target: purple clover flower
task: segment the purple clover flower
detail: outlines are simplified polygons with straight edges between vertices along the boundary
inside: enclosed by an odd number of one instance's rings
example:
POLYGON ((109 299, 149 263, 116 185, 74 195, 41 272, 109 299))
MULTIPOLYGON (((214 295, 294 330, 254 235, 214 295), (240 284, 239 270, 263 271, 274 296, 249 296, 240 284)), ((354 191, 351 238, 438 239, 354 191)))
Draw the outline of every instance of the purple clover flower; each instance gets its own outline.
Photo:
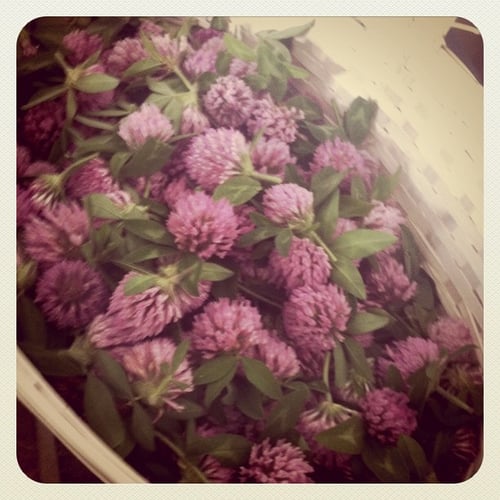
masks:
POLYGON ((182 53, 190 49, 190 47, 185 37, 181 37, 178 39, 172 39, 169 34, 162 34, 158 35, 152 35, 151 40, 156 50, 160 56, 169 62, 169 64, 177 64, 177 62, 180 58, 182 53))
POLYGON ((286 166, 296 164, 296 158, 290 152, 290 148, 287 143, 275 138, 266 139, 262 137, 254 147, 251 152, 251 156, 252 162, 256 170, 262 173, 277 176, 283 180, 286 166))
POLYGON ((147 59, 148 55, 142 44, 141 39, 128 37, 117 41, 110 50, 105 53, 102 58, 106 69, 106 73, 118 77, 133 64, 139 61, 147 59))
POLYGON ((244 61, 238 58, 232 58, 229 68, 229 74, 235 76, 239 78, 243 78, 249 75, 257 73, 257 63, 253 61, 244 61))
POLYGON ((204 309, 194 317, 192 329, 188 337, 191 341, 192 349, 200 353, 203 358, 209 359, 223 353, 242 353, 256 343, 257 335, 263 328, 259 310, 246 299, 235 299, 221 298, 205 305, 204 309))
POLYGON ((31 154, 29 149, 25 146, 21 145, 17 145, 16 150, 16 171, 18 177, 23 177, 31 162, 31 154))
POLYGON ((195 253, 203 259, 208 259, 214 256, 224 258, 233 245, 239 235, 238 224, 238 218, 234 212, 232 205, 224 198, 216 201, 204 192, 195 192, 178 200, 168 218, 166 225, 169 231, 174 235, 176 243, 179 249, 195 253))
POLYGON ((383 444, 392 445, 396 444, 401 435, 411 435, 417 426, 416 411, 409 407, 409 400, 406 394, 394 391, 389 388, 385 387, 381 389, 376 389, 367 393, 360 404, 363 412, 363 417, 367 427, 368 434, 374 437, 383 444))
POLYGON ((319 247, 309 240, 300 238, 293 236, 288 255, 284 257, 274 248, 269 257, 269 277, 272 283, 280 287, 285 287, 287 291, 291 291, 298 287, 306 285, 311 286, 322 285, 328 282, 331 270, 331 266, 328 258, 325 252, 319 247))
MULTIPOLYGON (((472 336, 469 328, 461 319, 457 319, 447 316, 442 316, 427 326, 427 331, 429 338, 439 345, 439 347, 451 353, 467 345, 473 344, 472 336)), ((473 354, 470 352, 466 352, 461 358, 464 360, 473 360, 473 354)))
POLYGON ((203 104, 207 113, 214 123, 219 127, 236 128, 240 126, 248 119, 253 108, 254 99, 252 90, 240 78, 230 75, 218 77, 203 97, 203 104))
POLYGON ((96 52, 102 49, 103 45, 102 37, 97 34, 91 34, 83 30, 75 29, 63 37, 62 44, 68 54, 67 56, 70 63, 75 66, 84 62, 88 58, 96 52))
POLYGON ((300 227, 305 229, 311 225, 314 219, 313 204, 313 193, 302 187, 296 184, 290 183, 285 183, 272 186, 266 189, 263 196, 263 202, 264 215, 274 222, 281 225, 287 225, 291 227, 300 227))
POLYGON ((248 154, 248 146, 244 137, 238 130, 223 128, 214 129, 210 128, 200 135, 193 138, 185 154, 184 159, 187 171, 192 180, 205 190, 211 191, 231 177, 237 175, 241 172, 241 165, 242 157, 248 154))
POLYGON ((301 449, 288 442, 284 439, 280 439, 273 445, 268 437, 263 442, 254 444, 251 449, 248 465, 240 467, 240 477, 242 482, 263 483, 310 483, 312 481, 308 475, 312 473, 313 469, 306 459, 304 454, 301 449))
POLYGON ((119 125, 118 134, 126 143, 130 149, 138 149, 146 143, 148 139, 153 138, 166 143, 173 135, 174 131, 171 122, 161 111, 156 105, 148 103, 143 103, 139 109, 121 120, 119 125))
POLYGON ((106 286, 100 274, 94 270, 84 261, 67 261, 63 260, 55 263, 40 276, 36 288, 36 296, 35 301, 40 304, 41 309, 48 320, 54 322, 58 328, 80 328, 86 326, 94 317, 105 309, 109 294, 106 286))
MULTIPOLYGON (((84 111, 94 111, 106 108, 112 103, 115 96, 115 90, 109 90, 104 92, 92 93, 88 93, 79 91, 76 95, 79 107, 84 111)), ((82 76, 86 76, 96 74, 105 74, 105 67, 99 63, 91 66, 85 69, 82 76)))
POLYGON ((171 366, 176 347, 172 340, 159 337, 142 341, 130 346, 121 346, 111 349, 110 353, 120 362, 127 373, 137 394, 149 404, 154 407, 159 407, 166 405, 177 411, 184 409, 181 405, 175 401, 180 395, 193 391, 193 375, 191 367, 187 359, 182 360, 174 373, 169 374, 170 379, 168 383, 164 383, 166 376, 162 369, 164 365, 171 366))
POLYGON ((112 177, 106 161, 99 157, 91 160, 76 171, 68 180, 66 184, 66 191, 69 196, 76 199, 80 199, 88 195, 95 193, 110 193, 119 190, 119 186, 112 177))
POLYGON ((221 37, 216 36, 210 38, 202 44, 199 49, 189 54, 184 61, 183 67, 188 76, 196 79, 205 72, 216 72, 216 62, 218 54, 225 49, 224 41, 221 37))
POLYGON ((184 135, 187 134, 200 134, 210 127, 209 119, 199 110, 197 106, 189 105, 183 111, 181 119, 180 130, 180 134, 184 135))

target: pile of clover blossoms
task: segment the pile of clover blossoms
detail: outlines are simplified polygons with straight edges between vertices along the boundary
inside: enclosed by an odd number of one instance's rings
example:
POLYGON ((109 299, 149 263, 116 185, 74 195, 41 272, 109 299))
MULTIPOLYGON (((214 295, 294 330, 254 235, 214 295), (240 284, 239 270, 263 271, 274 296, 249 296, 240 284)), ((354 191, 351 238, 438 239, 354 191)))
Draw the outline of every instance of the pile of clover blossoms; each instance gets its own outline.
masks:
POLYGON ((230 33, 228 19, 155 18, 39 18, 23 28, 18 43, 17 254, 19 346, 99 435, 151 482, 454 482, 462 480, 480 456, 482 415, 482 371, 468 325, 443 311, 431 280, 425 273, 404 212, 394 198, 400 172, 392 175, 365 148, 377 110, 376 102, 358 97, 345 111, 300 93, 300 83, 310 76, 293 58, 294 37, 304 36, 313 25, 259 33, 247 44, 230 33))

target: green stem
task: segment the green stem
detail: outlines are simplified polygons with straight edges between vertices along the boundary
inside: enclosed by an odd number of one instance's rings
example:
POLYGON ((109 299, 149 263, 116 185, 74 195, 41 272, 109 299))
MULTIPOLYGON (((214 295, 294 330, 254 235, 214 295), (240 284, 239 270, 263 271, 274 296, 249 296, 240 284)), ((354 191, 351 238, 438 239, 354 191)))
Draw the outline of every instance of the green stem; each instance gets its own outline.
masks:
POLYGON ((98 157, 99 153, 94 153, 76 161, 66 168, 61 174, 61 178, 63 185, 67 180, 74 172, 87 163, 93 159, 98 157))
POLYGON ((452 394, 450 393, 440 386, 437 385, 436 392, 446 399, 451 403, 465 411, 470 414, 474 414, 475 413, 474 409, 464 402, 452 394))
POLYGON ((244 285, 240 283, 238 283, 238 288, 243 292, 261 301, 279 309, 281 309, 282 306, 278 303, 271 300, 248 288, 244 285))
POLYGON ((327 401, 331 403, 333 403, 331 392, 330 390, 329 375, 331 356, 331 351, 328 351, 325 357, 324 363, 323 366, 323 371, 322 375, 323 381, 328 390, 328 392, 326 396, 327 401))
POLYGON ((315 231, 313 231, 309 233, 312 240, 314 242, 320 246, 325 252, 333 264, 337 262, 337 258, 335 256, 321 238, 315 231))
POLYGON ((190 468, 202 483, 207 483, 209 482, 205 476, 198 467, 194 466, 186 457, 185 453, 166 436, 158 431, 155 432, 156 437, 170 448, 178 457, 181 462, 188 468, 190 468))
POLYGON ((276 176, 271 175, 262 173, 261 172, 253 171, 250 175, 253 179, 273 184, 280 184, 282 183, 282 179, 276 176))
POLYGON ((175 66, 171 69, 182 82, 189 91, 193 91, 195 87, 194 86, 187 78, 178 66, 175 66))

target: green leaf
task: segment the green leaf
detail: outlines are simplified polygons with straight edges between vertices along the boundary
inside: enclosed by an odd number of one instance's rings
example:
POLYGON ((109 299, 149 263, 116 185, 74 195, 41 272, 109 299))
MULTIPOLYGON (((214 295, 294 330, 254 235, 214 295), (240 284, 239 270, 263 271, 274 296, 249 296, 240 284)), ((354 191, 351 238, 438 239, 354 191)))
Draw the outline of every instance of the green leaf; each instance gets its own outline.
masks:
MULTIPOLYGON (((403 254, 403 259, 405 272, 409 279, 412 280, 417 276, 420 266, 420 253, 412 233, 408 227, 404 225, 400 225, 401 233, 401 239, 403 254)), ((432 304, 431 308, 433 308, 432 304)))
POLYGON ((373 206, 371 203, 351 197, 353 196, 341 195, 339 205, 339 216, 343 218, 362 217, 366 216, 372 210, 373 206))
POLYGON ((310 76, 310 72, 303 68, 289 63, 283 63, 283 66, 287 73, 290 78, 299 79, 305 79, 309 77, 310 76))
POLYGON ((345 176, 345 173, 341 172, 337 172, 331 168, 326 167, 313 175, 311 181, 311 190, 314 196, 314 206, 317 207, 326 200, 327 197, 336 190, 342 180, 345 176))
POLYGON ((321 432, 315 436, 315 440, 328 449, 333 450, 339 453, 344 453, 353 455, 358 454, 363 450, 365 433, 363 421, 361 417, 353 416, 329 429, 321 432))
POLYGON ((232 298, 236 298, 238 291, 238 279, 237 275, 233 274, 234 275, 227 279, 226 280, 213 282, 211 290, 211 295, 215 298, 227 297, 232 298))
POLYGON ((20 323, 22 334, 22 341, 30 344, 31 346, 44 347, 47 342, 47 331, 44 318, 41 311, 31 299, 25 295, 22 295, 18 301, 18 305, 17 316, 20 323))
POLYGON ((252 384, 264 394, 273 399, 281 399, 282 393, 280 385, 273 374, 265 364, 259 360, 250 358, 243 357, 241 359, 243 370, 248 381, 252 384))
POLYGON ((368 201, 368 194, 363 180, 360 176, 356 175, 351 178, 351 197, 360 200, 364 201, 368 201))
POLYGON ((279 103, 285 96, 288 89, 288 80, 284 74, 280 72, 278 76, 271 76, 267 89, 275 102, 279 103))
POLYGON ((184 420, 196 419, 206 414, 205 409, 200 405, 186 398, 178 397, 175 402, 183 408, 179 410, 168 409, 165 411, 165 415, 172 419, 185 421, 184 420))
POLYGON ((284 183, 293 183, 298 185, 305 188, 305 184, 303 180, 299 174, 296 166, 290 164, 285 166, 285 172, 284 183))
POLYGON ((344 115, 344 127, 348 137, 351 142, 356 145, 360 145, 369 134, 372 124, 375 118, 378 106, 376 102, 372 100, 367 100, 361 97, 357 97, 351 104, 344 115))
POLYGON ((114 204, 106 195, 98 193, 85 196, 85 203, 88 213, 91 218, 97 218, 119 220, 122 218, 122 209, 114 204))
POLYGON ((210 86, 214 83, 217 78, 217 74, 212 72, 204 72, 197 78, 198 92, 201 94, 203 94, 209 90, 210 86))
POLYGON ((398 440, 397 447, 406 464, 407 468, 411 473, 413 471, 420 480, 424 481, 431 471, 431 467, 426 458, 425 452, 419 443, 411 437, 406 435, 401 435, 398 440))
POLYGON ((126 264, 132 264, 146 261, 155 259, 162 256, 173 255, 177 253, 177 251, 171 248, 154 244, 149 244, 144 242, 140 247, 135 250, 128 252, 125 256, 121 258, 119 262, 126 264))
POLYGON ((164 143, 154 138, 150 138, 139 150, 135 151, 127 162, 121 167, 120 174, 121 177, 137 177, 148 176, 162 169, 169 159, 174 149, 171 145, 164 143))
POLYGON ((263 432, 263 436, 267 436, 273 438, 278 438, 286 436, 288 432, 294 428, 304 407, 305 403, 309 398, 310 392, 306 384, 298 382, 295 389, 285 395, 278 401, 274 405, 267 419, 265 427, 263 432))
POLYGON ((74 115, 74 120, 79 123, 95 129, 110 131, 114 131, 116 126, 107 122, 87 117, 83 115, 74 115))
POLYGON ((318 232, 323 241, 329 246, 333 241, 333 237, 338 218, 339 200, 339 190, 336 188, 316 210, 316 220, 320 225, 318 232))
POLYGON ((207 262, 203 262, 201 268, 200 280, 205 280, 214 282, 219 281, 223 281, 229 278, 234 275, 233 271, 222 266, 214 263, 207 262))
POLYGON ((140 445, 145 449, 149 451, 154 451, 155 447, 154 426, 151 418, 140 403, 134 402, 132 411, 131 424, 130 430, 133 436, 140 445))
POLYGON ((338 134, 338 128, 331 126, 333 125, 325 124, 321 125, 317 125, 313 123, 305 122, 306 127, 312 136, 318 143, 322 143, 335 138, 338 134))
POLYGON ((179 131, 183 113, 184 111, 185 105, 181 97, 171 99, 165 107, 163 107, 163 112, 169 119, 172 124, 175 131, 179 131))
POLYGON ((353 316, 352 316, 347 326, 347 332, 354 335, 358 334, 362 334, 374 331, 384 327, 390 322, 390 318, 388 316, 375 314, 368 312, 358 312, 353 316))
POLYGON ((230 18, 226 16, 214 16, 211 20, 210 27, 215 30, 220 31, 226 31, 230 28, 229 27, 230 18))
POLYGON ((134 276, 128 279, 124 287, 124 295, 134 295, 143 292, 156 285, 158 279, 158 275, 145 275, 141 274, 141 275, 134 276))
POLYGON ((262 226, 242 235, 238 240, 238 246, 243 247, 247 247, 252 246, 257 243, 268 238, 276 236, 280 232, 282 228, 275 226, 262 226))
POLYGON ((251 48, 243 42, 239 40, 229 33, 225 33, 223 39, 223 40, 228 52, 235 57, 241 59, 245 61, 256 61, 256 56, 253 49, 251 48))
POLYGON ((76 114, 78 105, 77 102, 74 90, 70 88, 67 93, 66 98, 66 121, 67 123, 71 123, 76 114))
POLYGON ((98 378, 91 372, 87 377, 84 394, 84 410, 85 416, 89 424, 94 430, 110 447, 115 448, 122 444, 126 438, 126 433, 124 424, 121 417, 118 412, 112 395, 108 387, 98 378))
POLYGON ((162 67, 162 63, 159 62, 152 59, 144 59, 136 62, 131 65, 124 71, 122 75, 122 79, 126 79, 148 73, 150 73, 162 67))
POLYGON ((244 77, 245 83, 253 90, 257 92, 266 89, 269 83, 270 78, 269 76, 265 76, 261 74, 250 74, 244 77))
POLYGON ((323 119, 323 113, 322 109, 316 102, 309 98, 301 95, 296 95, 285 101, 286 106, 290 108, 294 107, 299 110, 302 110, 307 121, 315 121, 323 119))
POLYGON ((222 465, 236 467, 244 464, 247 462, 252 444, 243 436, 235 434, 222 433, 214 436, 197 438, 190 442, 187 452, 189 456, 198 456, 209 455, 220 461, 222 465))
POLYGON ((211 359, 202 364, 194 373, 194 385, 202 385, 214 382, 221 379, 237 367, 238 362, 236 357, 232 355, 222 355, 215 358, 211 359))
MULTIPOLYGON (((200 295, 200 291, 199 286, 202 267, 202 261, 197 261, 192 265, 190 270, 182 280, 181 279, 180 285, 186 293, 194 297, 198 297, 200 295)), ((178 270, 181 271, 181 269, 178 270)))
POLYGON ((33 95, 27 104, 23 105, 21 109, 23 110, 27 110, 33 107, 46 101, 52 100, 59 96, 63 94, 67 91, 67 87, 64 85, 57 85, 52 87, 45 87, 40 90, 33 95))
POLYGON ((393 174, 381 174, 375 179, 374 184, 371 195, 371 199, 379 200, 383 202, 388 200, 396 189, 400 182, 401 170, 400 166, 397 171, 393 174))
POLYGON ((263 402, 263 394, 256 387, 249 383, 241 383, 238 387, 237 392, 236 407, 245 415, 255 420, 260 420, 264 417, 263 402))
POLYGON ((266 38, 277 40, 287 39, 302 36, 306 34, 315 24, 315 19, 303 25, 293 27, 278 31, 273 31, 267 34, 266 33, 266 38))
POLYGON ((224 197, 234 205, 240 205, 252 199, 256 194, 262 190, 261 184, 256 180, 244 175, 239 175, 230 178, 216 188, 213 195, 214 200, 219 200, 224 197))
POLYGON ((360 259, 374 254, 390 246, 397 241, 396 237, 390 233, 363 228, 345 232, 335 239, 331 247, 332 251, 336 254, 340 254, 351 259, 360 259))
POLYGON ((204 398, 204 405, 208 408, 212 403, 221 393, 225 388, 229 386, 233 379, 236 372, 237 363, 235 363, 234 367, 221 378, 213 382, 209 383, 206 387, 204 398))
POLYGON ((400 372, 398 368, 393 365, 389 365, 385 377, 386 386, 398 392, 404 392, 406 385, 400 372))
POLYGON ((396 482, 400 482, 404 483, 409 481, 409 472, 398 448, 394 447, 387 447, 375 442, 370 442, 364 448, 361 455, 364 463, 377 477, 381 481, 385 483, 396 482))
POLYGON ((152 220, 124 220, 124 226, 126 230, 146 240, 159 244, 170 246, 176 246, 173 237, 166 229, 165 225, 152 220))
POLYGON ((94 360, 96 369, 100 377, 113 391, 119 398, 127 400, 133 400, 133 393, 129 383, 128 378, 120 363, 113 358, 109 353, 103 350, 96 350, 94 354, 94 360))
POLYGON ((76 154, 77 157, 90 153, 99 152, 104 152, 115 153, 118 148, 123 147, 123 142, 121 138, 114 134, 101 134, 82 141, 78 140, 76 154))
POLYGON ((97 73, 95 74, 85 75, 80 78, 74 83, 74 87, 78 90, 85 93, 97 93, 109 91, 114 89, 120 84, 120 80, 116 78, 103 73, 97 73))
POLYGON ((190 346, 190 341, 186 339, 179 343, 176 349, 172 358, 171 365, 171 369, 172 373, 175 373, 179 367, 186 357, 188 351, 190 346))
POLYGON ((220 52, 217 57, 216 62, 216 70, 219 75, 226 75, 229 73, 230 65, 234 58, 227 52, 220 52))
POLYGON ((364 348, 354 338, 346 338, 343 344, 346 352, 346 356, 356 373, 370 383, 374 383, 374 378, 373 371, 365 355, 364 348))
POLYGON ((66 349, 46 349, 38 345, 23 342, 19 342, 19 346, 41 373, 47 376, 79 376, 85 374, 85 368, 71 356, 70 351, 66 349))
POLYGON ((338 343, 335 347, 333 351, 334 357, 334 366, 335 382, 335 386, 339 388, 343 388, 346 384, 348 380, 348 370, 346 357, 344 351, 342 344, 338 343))
POLYGON ((362 277, 357 268, 351 261, 340 256, 338 256, 337 261, 332 266, 331 277, 332 281, 349 293, 360 299, 365 300, 366 298, 366 289, 362 277))
POLYGON ((293 234, 292 230, 288 228, 283 228, 276 236, 274 242, 275 242, 275 246, 279 254, 283 256, 287 256, 289 252, 290 248, 292 242, 293 234))

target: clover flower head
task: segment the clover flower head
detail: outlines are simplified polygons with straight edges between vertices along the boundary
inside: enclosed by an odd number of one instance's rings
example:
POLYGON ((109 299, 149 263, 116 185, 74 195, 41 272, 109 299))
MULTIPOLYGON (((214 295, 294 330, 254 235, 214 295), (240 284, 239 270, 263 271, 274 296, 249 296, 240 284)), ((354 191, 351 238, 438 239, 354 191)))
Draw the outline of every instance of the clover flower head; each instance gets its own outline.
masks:
POLYGON ((17 227, 20 227, 27 223, 37 211, 37 207, 33 201, 31 192, 27 189, 20 187, 22 186, 16 185, 16 223, 17 227))
POLYGON ((154 35, 159 36, 163 35, 165 32, 163 28, 159 25, 149 19, 142 20, 138 29, 138 34, 143 33, 150 36, 154 35))
POLYGON ((119 189, 118 185, 111 175, 106 161, 99 157, 91 160, 76 171, 68 180, 66 184, 66 191, 69 196, 76 199, 81 199, 86 196, 95 193, 111 193, 119 189))
POLYGON ((281 225, 296 226, 300 225, 306 227, 312 223, 314 218, 313 205, 313 193, 295 183, 285 183, 272 186, 264 191, 263 202, 264 215, 274 222, 281 225))
POLYGON ((341 183, 341 188, 349 187, 352 176, 360 176, 363 180, 366 186, 371 186, 372 171, 365 163, 363 155, 357 149, 354 145, 337 137, 334 141, 328 140, 318 145, 314 152, 312 161, 309 166, 312 174, 316 173, 326 168, 331 168, 338 172, 346 172, 346 176, 341 183))
POLYGON ((367 292, 369 301, 383 308, 386 304, 408 302, 415 294, 417 285, 416 282, 410 280, 405 273, 403 265, 395 258, 386 252, 381 252, 375 256, 379 268, 371 271, 366 278, 367 292))
POLYGON ((210 288, 210 283, 201 281, 198 286, 199 296, 193 296, 184 291, 180 286, 171 287, 168 291, 157 285, 142 292, 133 294, 126 294, 125 289, 127 282, 136 277, 138 273, 131 271, 124 276, 115 289, 111 297, 107 311, 103 314, 96 317, 89 327, 88 334, 91 341, 96 347, 100 348, 141 341, 160 334, 166 325, 178 320, 188 313, 200 307, 207 299, 210 288))
POLYGON ((100 274, 91 268, 86 262, 78 260, 72 261, 63 260, 55 263, 42 274, 37 283, 35 300, 40 306, 46 317, 60 328, 80 328, 86 326, 96 315, 101 313, 106 306, 108 295, 107 288, 100 274))
POLYGON ((75 66, 84 62, 88 58, 103 47, 102 37, 97 34, 91 34, 84 30, 79 29, 75 29, 63 37, 62 44, 68 54, 67 56, 70 63, 75 66))
POLYGON ((182 360, 178 367, 173 372, 172 367, 173 358, 177 347, 171 339, 158 337, 149 339, 131 345, 114 347, 110 351, 111 355, 120 362, 132 383, 133 387, 140 397, 153 407, 168 406, 175 410, 182 410, 183 406, 175 401, 180 395, 193 391, 193 375, 191 367, 187 359, 182 360), (168 383, 164 383, 168 376, 168 383))
POLYGON ((209 121, 205 114, 200 111, 197 106, 189 105, 184 108, 181 119, 180 130, 180 134, 200 134, 210 127, 209 121))
POLYGON ((170 214, 167 221, 167 228, 174 235, 177 246, 182 250, 195 253, 203 259, 208 259, 213 256, 225 257, 233 245, 239 235, 238 226, 238 218, 234 212, 232 205, 224 198, 217 201, 202 191, 192 193, 176 202, 173 210, 170 214))
POLYGON ((401 235, 401 225, 406 223, 406 218, 398 207, 393 204, 384 203, 380 201, 376 200, 373 203, 374 205, 368 215, 363 218, 363 225, 368 228, 387 232, 399 238, 401 235))
POLYGON ((197 78, 202 74, 206 72, 216 72, 216 62, 218 54, 225 49, 224 40, 219 36, 213 36, 203 43, 199 48, 188 55, 184 61, 183 67, 189 77, 197 78))
POLYGON ((257 171, 263 173, 277 176, 283 179, 285 174, 285 169, 287 165, 292 165, 296 163, 296 158, 291 154, 289 145, 287 143, 275 138, 271 138, 267 139, 263 137, 255 145, 251 152, 252 163, 257 171))
POLYGON ((185 176, 178 176, 180 177, 174 178, 167 183, 163 192, 162 197, 163 202, 172 210, 177 202, 185 197, 194 193, 194 191, 189 187, 188 182, 185 176))
POLYGON ((229 69, 229 74, 235 76, 239 78, 243 78, 249 75, 257 73, 257 63, 253 61, 245 61, 238 58, 233 58, 230 64, 229 69))
POLYGON ((243 352, 256 342, 257 335, 263 328, 259 310, 246 299, 235 299, 221 298, 205 305, 202 311, 194 317, 192 329, 189 336, 193 350, 199 352, 203 358, 209 359, 223 353, 239 353, 243 352))
POLYGON ((118 135, 124 140, 130 149, 137 149, 144 145, 148 139, 153 138, 166 143, 172 136, 174 132, 171 122, 161 111, 156 105, 148 103, 143 103, 139 109, 121 120, 118 131, 118 135))
MULTIPOLYGON (((439 345, 439 347, 446 350, 451 353, 467 345, 473 344, 472 336, 470 330, 466 324, 460 319, 453 318, 449 316, 442 316, 428 326, 427 330, 429 338, 439 345)), ((461 359, 471 359, 471 354, 470 352, 463 355, 461 359)))
POLYGON ((139 61, 147 59, 148 55, 142 44, 141 40, 137 38, 127 37, 115 42, 112 48, 103 55, 103 59, 106 70, 107 73, 113 76, 119 76, 133 64, 139 61))
POLYGON ((322 285, 328 282, 331 270, 331 266, 327 255, 322 249, 306 238, 299 238, 293 235, 288 255, 284 257, 274 248, 269 257, 269 275, 271 282, 280 287, 284 287, 288 291, 305 285, 314 286, 315 284, 322 285))
POLYGON ((181 37, 177 39, 172 39, 168 33, 166 34, 151 35, 151 40, 158 54, 170 64, 176 65, 182 53, 191 48, 188 43, 186 37, 181 37))
POLYGON ((281 106, 276 105, 270 95, 266 94, 263 98, 255 100, 251 115, 246 123, 247 128, 250 134, 255 135, 262 129, 264 137, 269 138, 275 138, 287 143, 291 143, 295 141, 298 128, 297 121, 304 118, 303 112, 293 107, 281 106))
POLYGON ((229 75, 218 77, 203 97, 203 105, 208 115, 217 126, 221 127, 236 128, 242 125, 248 118, 252 112, 254 99, 252 90, 246 85, 244 81, 235 76, 229 75))
POLYGON ((24 238, 26 253, 39 262, 54 263, 64 259, 74 260, 79 258, 79 247, 87 241, 89 236, 90 222, 86 212, 77 202, 59 202, 53 206, 43 209, 40 215, 34 218, 25 225, 24 238))
POLYGON ((439 347, 433 340, 416 337, 409 337, 405 339, 396 341, 389 345, 386 345, 382 356, 377 359, 377 372, 380 378, 384 380, 388 370, 391 365, 398 369, 404 381, 407 381, 410 376, 431 362, 438 361, 440 356, 439 347))
POLYGON ((358 224, 355 220, 346 218, 339 217, 336 224, 332 239, 336 239, 341 235, 346 232, 358 229, 358 224))
POLYGON ((18 177, 23 177, 31 162, 31 154, 29 149, 25 146, 17 144, 16 149, 16 169, 18 177))
POLYGON ((163 202, 163 193, 168 181, 167 175, 161 171, 157 171, 148 177, 143 176, 135 178, 131 182, 135 190, 143 196, 147 196, 151 199, 159 202, 163 202), (150 193, 146 193, 148 189, 150 193))
POLYGON ((252 446, 249 460, 247 466, 240 467, 240 478, 242 482, 263 483, 308 483, 313 482, 309 476, 313 471, 312 466, 307 462, 304 454, 301 449, 288 442, 284 439, 280 439, 273 445, 268 437, 260 443, 256 443, 252 446))
POLYGON ((184 159, 187 171, 192 180, 205 190, 211 191, 231 177, 237 175, 241 172, 242 157, 248 154, 248 146, 244 136, 239 131, 228 128, 209 128, 204 133, 193 138, 185 154, 184 159))
POLYGON ((368 433, 382 443, 392 445, 396 444, 401 435, 411 435, 417 426, 416 411, 409 407, 409 397, 405 394, 386 387, 380 389, 376 389, 367 393, 360 404, 363 413, 363 417, 366 424, 368 433))
POLYGON ((190 41, 193 47, 200 48, 204 43, 213 38, 223 38, 224 33, 218 30, 211 28, 207 28, 197 27, 190 31, 190 41))

